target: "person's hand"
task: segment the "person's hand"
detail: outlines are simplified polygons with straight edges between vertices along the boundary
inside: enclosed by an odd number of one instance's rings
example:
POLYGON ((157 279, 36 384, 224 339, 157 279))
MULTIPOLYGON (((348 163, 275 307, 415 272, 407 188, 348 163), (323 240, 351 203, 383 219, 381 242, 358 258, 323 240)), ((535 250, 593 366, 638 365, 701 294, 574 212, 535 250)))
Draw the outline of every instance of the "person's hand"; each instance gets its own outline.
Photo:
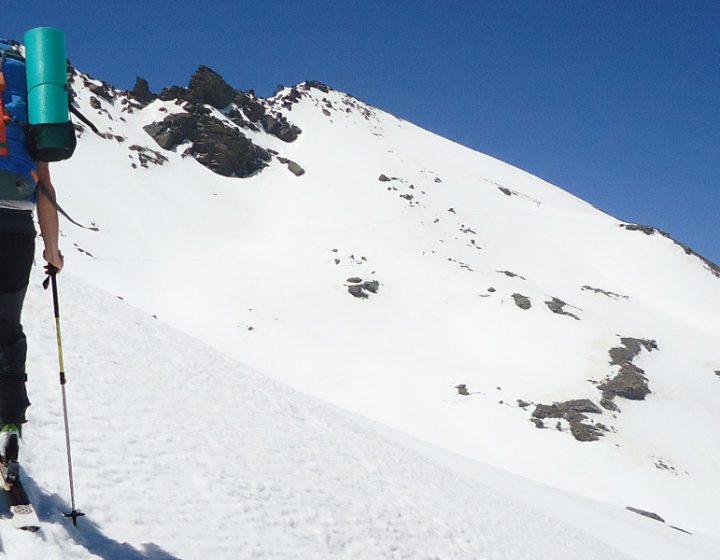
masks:
POLYGON ((43 257, 47 263, 56 269, 56 273, 59 273, 62 269, 64 265, 64 258, 61 252, 57 249, 51 250, 45 249, 43 252, 43 257))

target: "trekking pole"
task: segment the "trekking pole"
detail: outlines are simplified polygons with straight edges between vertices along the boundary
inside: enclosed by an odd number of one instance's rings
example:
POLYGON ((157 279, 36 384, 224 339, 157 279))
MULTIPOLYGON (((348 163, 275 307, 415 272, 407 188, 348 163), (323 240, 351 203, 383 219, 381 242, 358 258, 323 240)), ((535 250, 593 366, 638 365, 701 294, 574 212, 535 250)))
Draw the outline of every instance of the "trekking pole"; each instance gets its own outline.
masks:
POLYGON ((59 310, 59 303, 56 277, 58 272, 57 268, 50 264, 47 264, 46 269, 48 276, 43 283, 43 286, 46 290, 51 282, 53 299, 57 341, 60 373, 59 373, 62 397, 67 459, 72 511, 63 514, 67 517, 71 518, 74 526, 77 526, 77 518, 85 514, 76 510, 74 490, 74 486, 71 451, 66 392, 65 390, 66 378, 64 370, 64 365, 59 310))

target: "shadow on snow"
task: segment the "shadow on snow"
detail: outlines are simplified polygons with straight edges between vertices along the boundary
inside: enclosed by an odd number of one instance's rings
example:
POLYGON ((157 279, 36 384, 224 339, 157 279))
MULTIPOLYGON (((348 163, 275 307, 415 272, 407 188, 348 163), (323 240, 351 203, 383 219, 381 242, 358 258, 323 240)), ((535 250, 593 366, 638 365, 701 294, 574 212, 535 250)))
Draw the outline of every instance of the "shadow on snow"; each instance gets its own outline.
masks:
POLYGON ((56 494, 49 494, 39 487, 34 479, 23 472, 23 483, 42 523, 51 523, 60 524, 65 528, 70 539, 90 552, 105 560, 181 560, 180 558, 169 553, 154 543, 146 543, 142 545, 142 551, 137 549, 128 543, 114 540, 103 533, 97 524, 87 517, 78 518, 78 528, 72 527, 70 519, 64 518, 62 514, 71 510, 70 506, 63 498, 56 494))

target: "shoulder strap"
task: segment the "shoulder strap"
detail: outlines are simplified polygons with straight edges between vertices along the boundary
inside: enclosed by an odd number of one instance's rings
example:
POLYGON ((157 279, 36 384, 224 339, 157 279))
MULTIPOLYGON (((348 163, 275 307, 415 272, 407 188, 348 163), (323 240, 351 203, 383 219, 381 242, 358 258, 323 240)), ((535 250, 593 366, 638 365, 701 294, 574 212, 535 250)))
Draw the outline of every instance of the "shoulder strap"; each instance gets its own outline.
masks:
POLYGON ((71 101, 69 105, 69 110, 91 129, 96 135, 102 136, 95 125, 76 108, 72 105, 71 101))
POLYGON ((75 225, 79 227, 93 231, 99 231, 99 227, 89 227, 81 224, 72 219, 62 208, 57 201, 54 195, 47 187, 43 182, 38 180, 37 183, 39 188, 42 192, 48 199, 58 212, 75 225))
POLYGON ((2 50, 0 56, 0 157, 4 157, 9 155, 9 147, 7 141, 7 134, 5 124, 6 121, 5 116, 5 110, 3 101, 3 97, 6 85, 4 73, 5 54, 6 50, 2 50))

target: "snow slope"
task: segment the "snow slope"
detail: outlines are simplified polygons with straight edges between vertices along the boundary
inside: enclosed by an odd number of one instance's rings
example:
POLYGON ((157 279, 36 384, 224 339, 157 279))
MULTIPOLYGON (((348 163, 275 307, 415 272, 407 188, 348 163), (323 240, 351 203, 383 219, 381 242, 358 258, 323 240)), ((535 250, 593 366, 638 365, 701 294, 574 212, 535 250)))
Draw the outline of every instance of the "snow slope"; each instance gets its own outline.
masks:
POLYGON ((87 515, 75 530, 60 514, 69 508, 51 300, 36 274, 29 292, 25 318, 32 344, 30 387, 32 403, 22 451, 29 490, 43 520, 43 534, 26 534, 0 521, 0 540, 4 557, 30 559, 122 559, 323 558, 501 559, 505 560, 565 558, 603 560, 635 558, 673 558, 702 559, 719 558, 706 548, 714 544, 676 531, 618 508, 591 503, 470 461, 463 466, 441 450, 396 434, 389 434, 275 382, 116 299, 65 274, 59 278, 78 505, 87 515), (578 520, 574 510, 595 511, 591 518, 578 520), (540 500, 546 513, 531 504, 540 500), (652 554, 623 554, 622 550, 652 554))
POLYGON ((100 99, 101 111, 90 109, 90 90, 79 88, 78 104, 104 130, 127 139, 123 143, 83 133, 76 157, 53 168, 62 203, 79 219, 97 224, 97 233, 63 226, 68 271, 281 382, 436 446, 569 492, 621 507, 632 506, 652 511, 690 532, 716 538, 720 496, 715 474, 720 467, 719 419, 720 395, 720 280, 708 265, 662 235, 628 230, 625 225, 564 191, 522 171, 441 138, 336 91, 307 90, 289 109, 283 102, 292 90, 283 90, 270 102, 304 132, 291 144, 261 132, 243 131, 257 143, 299 163, 307 173, 297 178, 279 161, 249 179, 219 177, 191 158, 159 148, 141 127, 183 109, 175 103, 158 101, 130 115, 119 104, 100 99), (644 401, 615 400, 620 412, 605 410, 595 418, 609 429, 598 442, 578 442, 570 434, 567 422, 551 420, 539 431, 529 420, 535 404, 580 399, 601 400, 597 385, 619 370, 609 365, 608 350, 619 345, 621 336, 656 340, 658 351, 642 351, 634 363, 645 370, 651 392, 644 401), (160 151, 170 160, 165 165, 137 168, 133 143, 160 151), (346 291, 351 277, 379 281, 379 292, 362 301, 346 291), (552 313, 545 303, 555 296, 574 317, 552 313), (514 304, 513 293, 528 297, 533 307, 525 311, 514 304), (459 396, 453 386, 466 383, 470 396, 459 396))

